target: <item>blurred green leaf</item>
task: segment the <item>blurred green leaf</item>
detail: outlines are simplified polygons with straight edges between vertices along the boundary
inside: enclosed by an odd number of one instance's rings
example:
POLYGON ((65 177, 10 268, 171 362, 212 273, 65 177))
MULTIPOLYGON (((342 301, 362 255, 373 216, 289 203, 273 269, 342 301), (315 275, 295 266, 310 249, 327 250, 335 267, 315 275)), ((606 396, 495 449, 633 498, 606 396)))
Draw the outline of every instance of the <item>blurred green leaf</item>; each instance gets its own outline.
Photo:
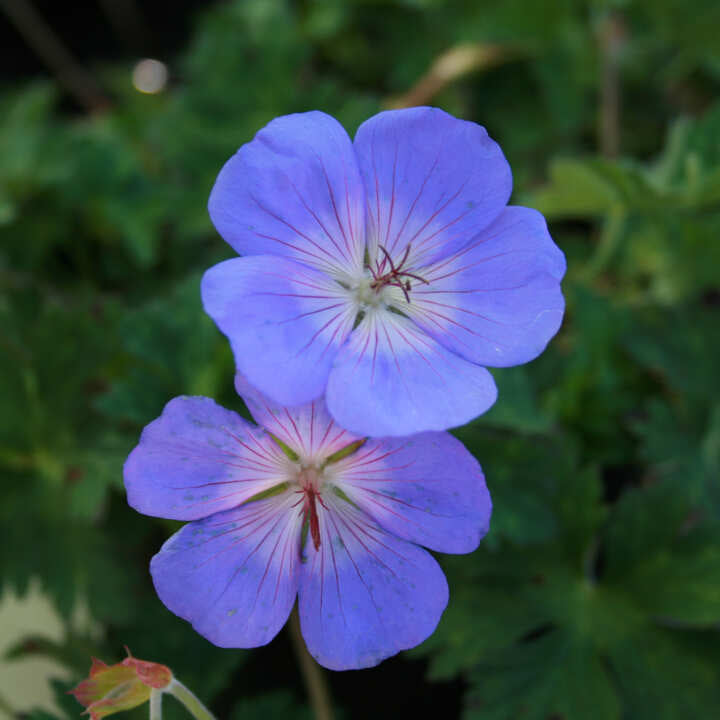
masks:
POLYGON ((511 429, 519 432, 540 433, 550 430, 551 426, 551 418, 540 409, 530 376, 524 366, 505 368, 492 373, 498 388, 498 396, 502 398, 502 402, 496 402, 487 413, 480 417, 481 422, 492 426, 511 429))
POLYGON ((221 388, 232 375, 231 356, 220 334, 202 309, 199 294, 199 277, 193 275, 168 292, 166 296, 124 316, 119 322, 119 333, 125 354, 118 376, 108 391, 97 400, 97 407, 112 418, 130 421, 143 425, 158 415, 169 400, 178 395, 203 395, 217 397, 221 388))
POLYGON ((699 635, 683 628, 698 626, 716 629, 720 614, 720 582, 716 523, 703 517, 683 490, 663 483, 626 492, 606 522, 596 479, 592 474, 577 479, 577 493, 563 486, 565 502, 556 503, 557 532, 551 541, 521 550, 504 545, 493 551, 477 551, 471 564, 457 559, 445 564, 454 588, 450 605, 437 631, 417 652, 430 655, 430 677, 443 678, 463 672, 472 686, 466 702, 466 717, 511 719, 531 717, 539 720, 557 714, 571 718, 594 717, 673 717, 672 713, 660 707, 660 695, 643 709, 641 698, 656 692, 655 687, 673 687, 680 696, 671 707, 713 707, 720 699, 716 662, 708 644, 698 645, 699 635), (674 647, 680 655, 688 652, 695 677, 689 685, 677 683, 670 660, 674 647), (627 664, 632 645, 647 651, 646 663, 627 664), (692 647, 702 647, 704 654, 692 656, 692 647), (635 674, 635 684, 627 682, 627 671, 635 674), (594 525, 597 534, 586 535, 594 525))

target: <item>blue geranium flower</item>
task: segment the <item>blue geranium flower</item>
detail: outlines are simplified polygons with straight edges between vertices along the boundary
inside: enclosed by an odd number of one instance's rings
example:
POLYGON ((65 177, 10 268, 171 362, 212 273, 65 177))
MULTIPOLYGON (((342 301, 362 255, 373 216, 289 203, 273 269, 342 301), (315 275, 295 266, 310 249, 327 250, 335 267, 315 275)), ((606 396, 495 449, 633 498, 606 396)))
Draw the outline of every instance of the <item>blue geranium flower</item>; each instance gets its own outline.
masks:
POLYGON ((560 327, 564 306, 559 284, 565 270, 564 257, 549 236, 543 217, 533 209, 506 206, 512 185, 510 169, 500 149, 483 128, 429 107, 380 113, 360 126, 353 143, 336 120, 318 111, 276 118, 228 161, 220 173, 209 200, 210 217, 223 237, 244 257, 225 261, 207 271, 202 285, 204 307, 231 342, 238 368, 256 388, 285 406, 305 403, 326 393, 327 408, 340 425, 364 435, 403 435, 461 425, 488 409, 496 399, 496 387, 485 366, 511 366, 534 359, 560 327))
POLYGON ((191 521, 167 541, 151 563, 151 574, 162 602, 212 642, 223 647, 255 647, 269 642, 284 624, 297 597, 302 631, 309 651, 323 666, 339 670, 373 666, 392 654, 419 644, 433 632, 448 601, 448 586, 438 563, 419 544, 441 552, 464 553, 474 550, 488 529, 491 505, 480 466, 460 442, 447 433, 430 432, 408 438, 361 439, 337 426, 321 400, 289 409, 272 403, 239 378, 237 387, 260 428, 203 397, 179 397, 169 402, 160 418, 147 426, 124 468, 129 505, 148 515, 191 521))

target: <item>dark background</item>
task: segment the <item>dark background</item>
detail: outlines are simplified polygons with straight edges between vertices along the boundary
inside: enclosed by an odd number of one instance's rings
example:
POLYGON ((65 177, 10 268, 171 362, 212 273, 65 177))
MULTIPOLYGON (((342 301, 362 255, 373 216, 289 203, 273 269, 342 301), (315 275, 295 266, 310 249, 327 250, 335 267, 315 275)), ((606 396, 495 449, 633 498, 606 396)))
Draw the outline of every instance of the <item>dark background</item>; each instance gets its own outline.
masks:
MULTIPOLYGON (((429 716, 486 720, 582 720, 707 718, 720 714, 720 489, 720 95, 720 5, 710 0, 448 2, 444 0, 239 0, 235 2, 4 2, 0 2, 0 502, 0 582, 22 594, 36 577, 67 623, 63 643, 31 636, 10 650, 13 658, 48 654, 73 670, 73 683, 54 682, 66 718, 82 709, 63 692, 86 675, 91 655, 118 662, 127 643, 137 657, 167 664, 223 718, 309 717, 304 690, 285 631, 265 649, 233 651, 215 649, 162 606, 148 581, 147 561, 178 524, 139 516, 124 503, 121 465, 144 427, 175 394, 205 394, 235 409, 230 348, 201 309, 198 280, 206 267, 233 254, 213 230, 205 209, 215 175, 231 153, 276 115, 319 108, 336 116, 352 134, 361 121, 384 108, 429 103, 485 125, 504 150, 515 174, 514 202, 543 210, 568 261, 566 323, 543 356, 527 366, 496 371, 500 399, 489 413, 456 432, 482 463, 495 504, 491 534, 470 557, 440 556, 451 587, 449 607, 436 633, 422 646, 367 671, 327 674, 338 714, 342 718, 429 716), (168 64, 169 83, 154 96, 137 92, 130 78, 140 57, 154 57, 168 64), (72 611, 82 599, 104 633, 80 633, 72 611)), ((168 701, 166 717, 182 716, 168 701)))

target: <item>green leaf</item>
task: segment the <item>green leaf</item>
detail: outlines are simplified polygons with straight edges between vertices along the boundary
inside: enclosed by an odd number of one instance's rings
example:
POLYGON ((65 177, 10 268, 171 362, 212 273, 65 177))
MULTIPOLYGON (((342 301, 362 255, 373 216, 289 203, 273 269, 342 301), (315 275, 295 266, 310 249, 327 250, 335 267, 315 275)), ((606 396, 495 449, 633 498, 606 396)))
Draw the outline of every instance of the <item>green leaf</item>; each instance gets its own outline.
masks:
POLYGON ((169 400, 176 395, 194 395, 217 396, 226 379, 233 376, 231 356, 212 322, 203 311, 199 294, 199 276, 191 276, 180 283, 163 297, 123 317, 119 329, 126 355, 124 363, 118 369, 110 390, 97 400, 97 407, 113 419, 131 421, 142 426, 158 415, 169 400))
POLYGON ((718 537, 716 518, 711 517, 670 479, 651 486, 627 491, 618 504, 607 532, 605 575, 607 582, 616 586, 618 591, 632 595, 634 600, 649 616, 663 620, 678 621, 685 625, 714 625, 720 622, 720 541, 718 537))
POLYGON ((581 639, 552 628, 536 641, 520 643, 488 658, 473 671, 474 688, 468 696, 464 718, 468 720, 546 720, 551 717, 594 720, 612 720, 622 718, 622 705, 607 668, 590 643, 587 647, 581 639))
POLYGON ((551 429, 551 418, 539 408, 534 387, 530 375, 524 366, 505 368, 492 372, 498 389, 498 399, 491 409, 479 418, 481 423, 501 428, 505 428, 528 433, 544 433, 551 429))
POLYGON ((707 639, 696 633, 684 633, 656 627, 644 627, 630 631, 612 648, 610 658, 615 670, 614 674, 622 695, 626 716, 640 720, 675 720, 679 717, 706 717, 712 708, 720 707, 720 656, 717 632, 707 639))
POLYGON ((720 365, 720 326, 717 321, 717 313, 711 309, 700 306, 681 307, 647 310, 635 316, 633 324, 622 338, 623 344, 637 362, 652 373, 657 375, 670 387, 692 397, 695 403, 706 404, 715 400, 720 394, 720 378, 716 368, 720 365), (669 326, 674 331, 668 332, 669 326))
POLYGON ((550 185, 532 195, 531 204, 550 218, 596 216, 608 211, 621 200, 616 187, 601 173, 593 162, 567 159, 554 161, 550 167, 550 185))
MULTIPOLYGON (((681 655, 692 647, 705 648, 698 635, 682 628, 697 625, 715 628, 720 617, 720 580, 716 526, 689 512, 693 502, 680 488, 661 484, 626 492, 607 518, 598 475, 592 470, 559 476, 552 502, 557 530, 547 542, 523 548, 503 544, 494 551, 483 545, 469 564, 466 557, 444 562, 453 591, 448 609, 435 635, 415 652, 431 655, 430 676, 438 679, 464 673, 472 688, 467 696, 466 717, 504 720, 554 717, 653 717, 652 712, 641 712, 637 698, 654 693, 658 682, 651 671, 640 673, 641 663, 630 669, 638 676, 631 695, 624 675, 631 646, 654 646, 662 637, 662 652, 669 658, 674 646, 681 655)), ((717 672, 704 655, 693 658, 690 664, 697 667, 699 690, 697 707, 713 707, 714 697, 708 678, 717 672)), ((655 658, 655 650, 646 663, 661 663, 663 692, 681 694, 686 688, 672 673, 670 661, 655 658)))

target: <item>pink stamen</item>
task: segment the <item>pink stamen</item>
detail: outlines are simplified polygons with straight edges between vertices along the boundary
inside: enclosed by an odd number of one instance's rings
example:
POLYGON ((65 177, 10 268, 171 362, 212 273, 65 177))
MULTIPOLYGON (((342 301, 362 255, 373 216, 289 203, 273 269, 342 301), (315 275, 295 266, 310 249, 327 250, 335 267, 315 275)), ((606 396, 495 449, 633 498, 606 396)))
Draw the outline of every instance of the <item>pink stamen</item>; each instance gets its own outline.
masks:
POLYGON ((377 269, 369 268, 374 281, 369 286, 378 293, 383 287, 390 286, 398 287, 403 293, 407 302, 410 303, 410 297, 409 292, 412 288, 409 278, 416 280, 425 284, 430 284, 427 280, 420 276, 411 272, 402 269, 408 259, 412 245, 408 244, 400 261, 396 267, 390 254, 384 246, 378 245, 384 256, 382 260, 378 262, 377 269), (389 264, 391 271, 383 274, 386 262, 389 264))

